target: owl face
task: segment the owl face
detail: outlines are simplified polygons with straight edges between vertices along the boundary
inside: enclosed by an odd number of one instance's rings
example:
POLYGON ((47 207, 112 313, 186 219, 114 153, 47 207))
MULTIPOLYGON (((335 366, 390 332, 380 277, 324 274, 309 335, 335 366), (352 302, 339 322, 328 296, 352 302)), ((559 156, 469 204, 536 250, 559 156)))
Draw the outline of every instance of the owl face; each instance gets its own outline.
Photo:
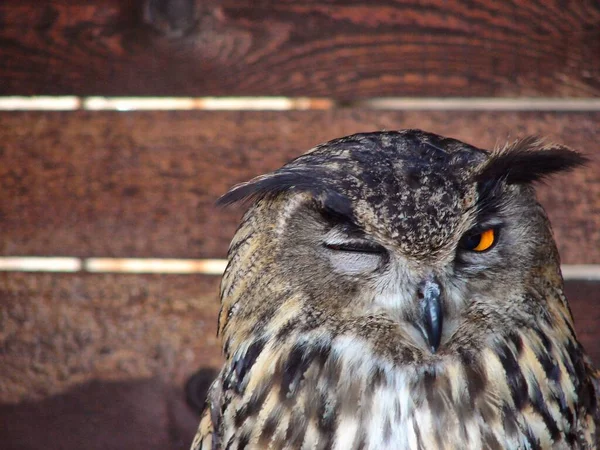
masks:
POLYGON ((499 329, 536 319, 537 309, 520 308, 514 300, 545 273, 558 277, 558 261, 549 226, 543 210, 536 201, 529 182, 557 169, 556 159, 561 159, 560 169, 580 163, 577 155, 561 147, 534 152, 535 140, 526 141, 519 147, 492 155, 461 142, 409 129, 403 132, 355 135, 327 143, 300 157, 276 172, 235 188, 224 200, 229 201, 253 195, 259 200, 247 215, 268 224, 264 246, 268 249, 264 270, 285 281, 281 292, 292 286, 302 300, 304 313, 337 321, 340 326, 359 317, 382 316, 400 325, 409 346, 421 357, 427 358, 452 351, 467 340, 471 346, 483 346, 488 335, 481 330, 499 329), (465 327, 468 308, 479 320, 479 327, 465 327))

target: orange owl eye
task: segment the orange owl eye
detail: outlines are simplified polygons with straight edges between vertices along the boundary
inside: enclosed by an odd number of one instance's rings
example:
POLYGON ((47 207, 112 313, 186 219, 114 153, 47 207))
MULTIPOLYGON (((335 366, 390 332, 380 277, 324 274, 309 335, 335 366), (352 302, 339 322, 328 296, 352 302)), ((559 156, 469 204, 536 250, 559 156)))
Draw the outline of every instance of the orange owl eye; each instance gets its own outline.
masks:
POLYGON ((483 252, 492 248, 497 240, 497 230, 494 228, 490 228, 480 233, 474 233, 465 235, 461 240, 460 247, 467 250, 478 252, 483 252))

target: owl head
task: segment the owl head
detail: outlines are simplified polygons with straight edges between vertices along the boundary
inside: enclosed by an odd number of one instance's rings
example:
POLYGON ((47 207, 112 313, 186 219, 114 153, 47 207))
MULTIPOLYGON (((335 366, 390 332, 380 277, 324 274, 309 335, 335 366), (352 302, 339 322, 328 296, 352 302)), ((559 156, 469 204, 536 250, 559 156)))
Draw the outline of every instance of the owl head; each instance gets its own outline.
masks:
POLYGON ((356 134, 320 145, 275 171, 234 187, 220 200, 223 205, 246 200, 250 205, 230 246, 227 267, 222 280, 219 330, 224 342, 225 364, 212 386, 194 448, 339 448, 555 448, 561 442, 568 448, 595 448, 598 413, 591 364, 575 335, 571 314, 564 294, 558 254, 547 217, 535 197, 533 182, 584 163, 584 157, 566 148, 529 137, 492 152, 423 131, 406 131, 356 134))
POLYGON ((563 294, 558 255, 546 214, 535 198, 532 183, 551 174, 577 167, 586 159, 565 147, 528 137, 491 153, 456 140, 417 130, 356 134, 322 144, 273 172, 234 187, 220 201, 223 205, 245 200, 252 202, 230 247, 229 262, 223 281, 220 329, 226 339, 225 352, 245 341, 248 335, 260 336, 260 342, 290 334, 335 335, 346 333, 365 336, 375 349, 391 358, 401 358, 403 363, 425 361, 466 350, 477 351, 489 345, 493 336, 535 323, 545 317, 553 321, 555 305, 564 316, 565 328, 572 325, 563 294))

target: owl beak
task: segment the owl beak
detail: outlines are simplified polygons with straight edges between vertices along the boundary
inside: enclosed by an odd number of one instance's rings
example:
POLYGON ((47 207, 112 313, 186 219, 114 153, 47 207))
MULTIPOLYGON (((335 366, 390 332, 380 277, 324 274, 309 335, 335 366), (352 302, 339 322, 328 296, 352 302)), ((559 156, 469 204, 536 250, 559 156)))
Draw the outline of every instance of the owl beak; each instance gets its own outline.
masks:
POLYGON ((419 297, 421 300, 422 322, 422 332, 429 345, 432 352, 435 353, 439 347, 441 339, 443 323, 443 315, 441 297, 441 289, 439 283, 431 276, 420 284, 418 290, 419 297))

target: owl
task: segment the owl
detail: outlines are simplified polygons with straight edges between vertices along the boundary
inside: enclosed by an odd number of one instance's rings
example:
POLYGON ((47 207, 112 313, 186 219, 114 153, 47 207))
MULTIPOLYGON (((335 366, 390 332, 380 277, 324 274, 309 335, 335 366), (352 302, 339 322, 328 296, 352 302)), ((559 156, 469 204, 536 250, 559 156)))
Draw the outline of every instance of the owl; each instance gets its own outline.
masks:
POLYGON ((551 174, 580 166, 586 159, 565 147, 526 137, 491 153, 456 140, 417 130, 357 134, 323 143, 277 170, 237 186, 221 198, 222 205, 245 200, 251 204, 229 248, 227 268, 222 279, 219 327, 226 363, 211 387, 192 449, 394 449, 596 449, 598 434, 597 389, 591 363, 578 341, 563 286, 558 255, 547 216, 535 197, 533 183, 551 174))

